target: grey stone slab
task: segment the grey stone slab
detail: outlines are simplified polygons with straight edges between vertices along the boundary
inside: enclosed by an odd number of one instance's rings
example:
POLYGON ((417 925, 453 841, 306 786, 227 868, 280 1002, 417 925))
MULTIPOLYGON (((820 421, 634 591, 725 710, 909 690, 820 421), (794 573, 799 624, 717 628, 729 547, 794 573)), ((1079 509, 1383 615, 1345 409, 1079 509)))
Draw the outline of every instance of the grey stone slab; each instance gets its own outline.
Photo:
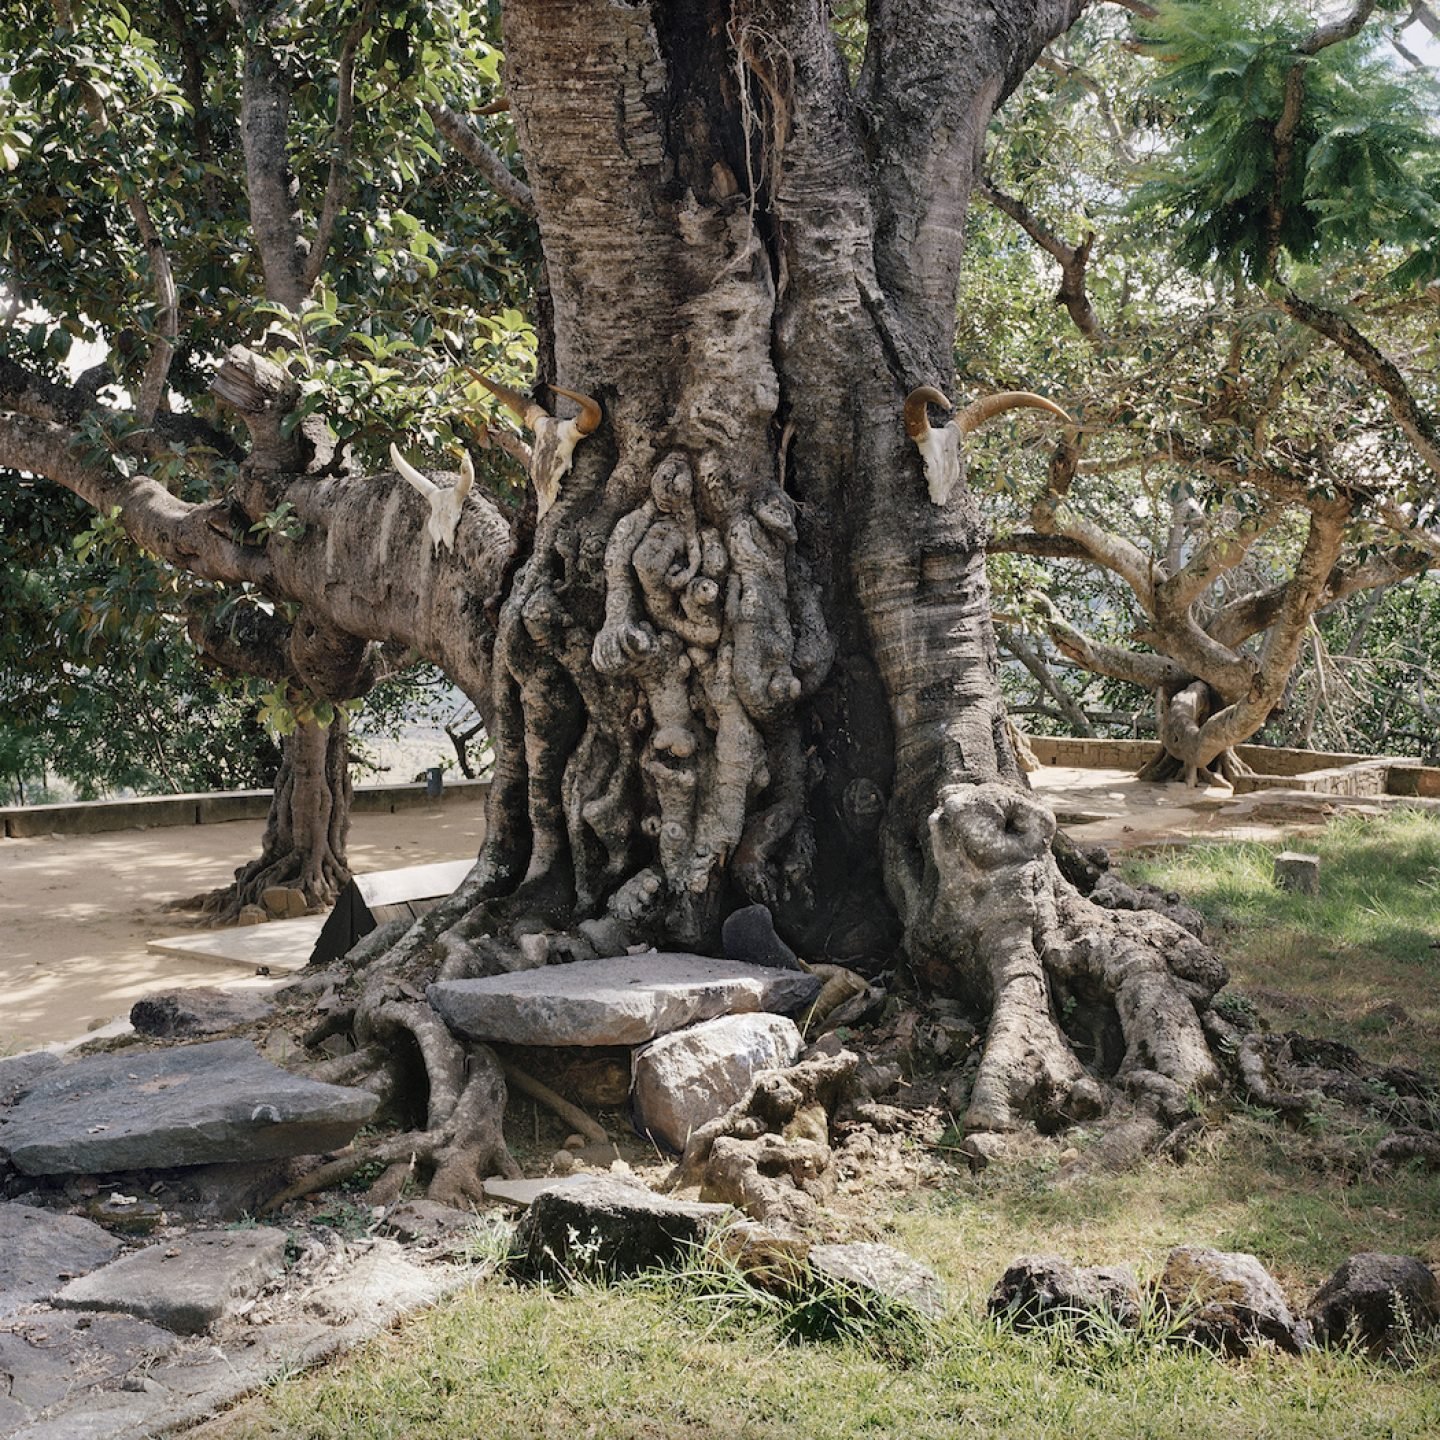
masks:
POLYGON ((364 1091, 322 1084, 281 1070, 263 1060, 248 1042, 233 1039, 149 1052, 129 1052, 77 1061, 41 1077, 26 1096, 5 1112, 0 1127, 0 1148, 25 1175, 91 1173, 271 1159, 325 1151, 345 1145, 379 1105, 376 1097, 364 1091))
POLYGON ((568 1177, 562 1176, 522 1179, 507 1179, 495 1177, 484 1180, 483 1187, 486 1197, 523 1209, 528 1207, 541 1195, 559 1186, 576 1187, 600 1182, 602 1177, 582 1175, 568 1177))
POLYGON ((518 1044, 567 1046, 637 1045, 695 1022, 731 1013, 766 1011, 794 1013, 812 1001, 822 985, 813 975, 688 954, 651 953, 569 963, 499 976, 431 984, 426 991, 432 1005, 453 1030, 474 1039, 518 1044))
POLYGON ((761 1070, 785 1068, 797 1061, 805 1045, 795 1022, 781 1015, 761 1013, 724 1016, 661 1036, 635 1053, 633 1065, 633 1102, 637 1127, 671 1152, 680 1153, 691 1133, 725 1113, 744 1096, 756 1076, 761 1070))
POLYGON ((940 1280, 934 1271, 895 1248, 881 1244, 857 1243, 811 1246, 808 1259, 813 1271, 827 1279, 893 1304, 903 1305, 930 1319, 935 1319, 944 1313, 945 1304, 940 1280))
POLYGON ((47 1051, 35 1051, 22 1054, 0 1058, 0 1107, 8 1106, 31 1087, 38 1078, 61 1063, 57 1056, 47 1051))
POLYGON ((0 1203, 0 1318, 24 1305, 49 1295, 66 1280, 85 1273, 112 1260, 120 1251, 121 1243, 95 1223, 83 1219, 13 1203, 0 1203))
POLYGON ((321 914, 291 920, 271 921, 216 931, 198 931, 146 941, 146 949, 156 953, 254 969, 263 966, 276 975, 294 973, 307 965, 326 918, 321 914))
POLYGON ((261 1019, 274 1009, 273 1001, 265 994, 252 990, 225 990, 214 987, 199 986, 150 994, 135 1002, 130 1011, 130 1023, 138 1033, 159 1038, 194 1037, 215 1034, 261 1019))
POLYGON ((36 1314, 13 1317, 0 1333, 0 1377, 9 1377, 8 1395, 30 1415, 56 1405, 84 1387, 115 1382, 157 1357, 171 1352, 179 1342, 172 1333, 129 1315, 83 1316, 44 1310, 36 1314))
POLYGON ((157 1244, 123 1257, 66 1285, 52 1297, 52 1304, 61 1309, 113 1311, 141 1317, 183 1336, 206 1333, 240 1300, 251 1297, 284 1269, 286 1233, 267 1227, 190 1234, 172 1244, 157 1244))

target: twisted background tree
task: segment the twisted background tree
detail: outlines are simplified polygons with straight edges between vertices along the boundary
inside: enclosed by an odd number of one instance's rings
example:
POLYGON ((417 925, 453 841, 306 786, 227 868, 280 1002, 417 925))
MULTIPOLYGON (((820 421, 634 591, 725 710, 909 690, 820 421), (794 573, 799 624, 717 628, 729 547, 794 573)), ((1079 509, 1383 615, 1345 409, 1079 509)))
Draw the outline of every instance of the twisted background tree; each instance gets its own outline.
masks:
MULTIPOLYGON (((1438 93, 1431 69, 1394 40, 1424 9, 1359 4, 1330 24, 1286 8, 1178 3, 1144 12, 1134 56, 1100 14, 1036 75, 1035 96, 996 146, 984 196, 1060 266, 1060 303, 1085 343, 1070 346, 1066 383, 1083 423, 1028 487, 1018 524, 1001 527, 991 551, 1084 562, 1115 579, 1123 625, 1107 615, 1109 636, 1092 634, 1095 616, 1058 595, 1032 606, 1036 626, 1069 661, 1154 694, 1162 749, 1145 775, 1244 772, 1231 747, 1255 734, 1289 692, 1293 667, 1316 634, 1314 617, 1353 596, 1415 576, 1440 560, 1434 496, 1437 474, 1434 344, 1435 217, 1440 213, 1432 128, 1438 93)), ((983 368, 984 338, 966 352, 983 368)), ((1037 315, 1026 328, 1054 335, 1037 315)))

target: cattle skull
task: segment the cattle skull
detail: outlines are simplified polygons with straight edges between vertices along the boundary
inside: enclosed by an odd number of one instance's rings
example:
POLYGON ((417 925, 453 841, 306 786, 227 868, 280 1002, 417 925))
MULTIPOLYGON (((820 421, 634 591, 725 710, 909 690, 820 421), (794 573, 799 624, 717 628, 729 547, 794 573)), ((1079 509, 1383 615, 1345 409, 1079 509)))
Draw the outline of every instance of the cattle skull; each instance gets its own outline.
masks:
POLYGON ((952 421, 937 430, 929 424, 927 406, 932 403, 949 411, 954 409, 947 397, 935 387, 923 386, 911 392, 904 404, 904 421, 907 434, 919 450, 925 470, 930 499, 935 505, 944 505, 961 475, 961 438, 1004 411, 1022 407, 1046 410, 1071 424, 1071 417, 1058 405, 1032 392, 1004 392, 979 398, 957 414, 952 421))

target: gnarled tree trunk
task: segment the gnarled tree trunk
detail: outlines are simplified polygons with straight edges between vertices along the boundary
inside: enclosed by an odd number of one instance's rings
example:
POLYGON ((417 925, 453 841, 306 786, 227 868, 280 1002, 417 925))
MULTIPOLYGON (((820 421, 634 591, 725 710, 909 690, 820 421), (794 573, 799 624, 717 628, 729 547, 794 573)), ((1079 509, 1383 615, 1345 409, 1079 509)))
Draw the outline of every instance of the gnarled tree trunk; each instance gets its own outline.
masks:
MULTIPOLYGON (((1052 857, 1053 817, 1029 796, 1009 741, 997 683, 980 514, 963 483, 937 505, 901 422, 904 396, 920 383, 949 383, 957 265, 977 148, 993 106, 1072 14, 1066 3, 1025 5, 1001 18, 969 6, 886 5, 855 95, 821 5, 803 3, 594 6, 513 1, 506 8, 507 84, 539 216, 554 306, 554 381, 600 400, 605 423, 580 445, 499 607, 491 723, 497 759, 485 851, 466 885, 394 947, 367 946, 358 959, 357 1032, 379 1043, 398 1026, 424 1041, 435 1017, 393 1001, 396 981, 484 974, 519 964, 517 937, 544 929, 555 960, 645 940, 710 949, 730 908, 762 900, 802 954, 880 969, 905 955, 920 982, 989 1014, 988 1040, 965 1125, 990 1131, 1093 1114, 1116 1085, 1166 1119, 1219 1079, 1198 1018, 1225 972, 1200 943, 1159 916, 1098 910, 1065 884, 1052 857), (1084 1063, 1061 1018, 1073 1013, 1107 1042, 1084 1063)), ((494 1123, 470 1134, 466 1166, 504 1152, 494 1123)))

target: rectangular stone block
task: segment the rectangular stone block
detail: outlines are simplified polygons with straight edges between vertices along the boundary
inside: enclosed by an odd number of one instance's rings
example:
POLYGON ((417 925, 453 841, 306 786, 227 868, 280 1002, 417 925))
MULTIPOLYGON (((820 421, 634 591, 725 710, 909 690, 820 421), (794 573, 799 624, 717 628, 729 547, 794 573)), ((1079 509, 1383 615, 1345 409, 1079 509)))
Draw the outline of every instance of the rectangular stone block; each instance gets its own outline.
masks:
POLYGON ((432 1005, 453 1030, 474 1039, 516 1044, 570 1046, 637 1045, 695 1022, 728 1014, 767 1011, 790 1015, 813 1001, 823 982, 811 974, 680 953, 649 953, 555 965, 499 976, 431 984, 426 991, 432 1005))
POLYGON ((1274 862, 1274 881, 1279 888, 1303 894, 1314 895, 1319 894, 1319 880, 1320 864, 1318 856, 1294 852, 1282 852, 1276 855, 1274 862))

